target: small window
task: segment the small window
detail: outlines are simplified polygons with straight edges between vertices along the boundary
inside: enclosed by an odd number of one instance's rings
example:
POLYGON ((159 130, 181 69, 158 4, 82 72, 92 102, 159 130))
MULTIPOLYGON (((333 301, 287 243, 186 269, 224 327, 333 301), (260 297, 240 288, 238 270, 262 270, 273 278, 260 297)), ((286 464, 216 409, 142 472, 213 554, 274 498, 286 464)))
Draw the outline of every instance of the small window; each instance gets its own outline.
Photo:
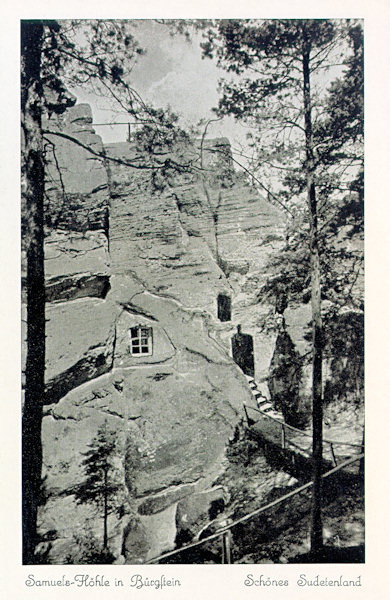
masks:
POLYGON ((150 355, 152 354, 152 328, 139 326, 130 328, 130 353, 135 356, 150 355))

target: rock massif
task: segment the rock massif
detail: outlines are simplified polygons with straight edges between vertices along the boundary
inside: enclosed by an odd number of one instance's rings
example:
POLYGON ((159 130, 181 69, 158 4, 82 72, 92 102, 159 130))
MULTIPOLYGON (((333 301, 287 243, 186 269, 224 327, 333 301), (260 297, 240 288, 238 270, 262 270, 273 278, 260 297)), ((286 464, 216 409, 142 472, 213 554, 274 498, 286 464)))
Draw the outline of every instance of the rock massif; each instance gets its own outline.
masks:
MULTIPOLYGON (((169 181, 157 186, 149 170, 128 167, 138 148, 131 142, 104 145, 92 128, 91 109, 86 105, 78 105, 48 123, 44 126, 51 131, 48 167, 45 256, 47 313, 46 401, 43 422, 43 469, 45 500, 39 514, 42 552, 51 563, 82 562, 84 543, 102 544, 102 512, 93 504, 77 504, 75 493, 85 477, 82 461, 103 423, 116 437, 112 474, 120 488, 108 519, 109 547, 117 562, 143 562, 194 537, 225 504, 226 490, 214 484, 226 468, 225 451, 243 417, 242 404, 254 402, 246 378, 232 358, 231 339, 238 325, 254 338, 254 368, 262 393, 269 395, 267 382, 270 366, 283 373, 269 382, 272 397, 291 400, 291 377, 285 382, 284 356, 295 357, 300 366, 300 356, 306 352, 307 310, 301 307, 285 311, 283 337, 263 332, 261 316, 269 307, 259 306, 258 290, 269 276, 268 260, 284 244, 284 221, 281 212, 264 200, 248 182, 231 168, 229 141, 223 139, 208 141, 202 151, 209 151, 204 175, 192 170, 174 174, 169 181), (222 320, 219 299, 223 296, 225 314, 222 320), (304 311, 301 321, 296 311, 304 311)), ((300 399, 304 377, 296 378, 296 396, 300 399)), ((193 155, 201 151, 197 141, 189 150, 193 155)))
MULTIPOLYGON (((142 562, 174 546, 180 531, 191 531, 194 535, 209 519, 216 506, 223 507, 224 491, 212 485, 224 468, 226 447, 242 417, 242 404, 254 402, 244 376, 231 357, 230 338, 238 324, 256 334, 256 315, 251 303, 258 279, 267 275, 263 267, 268 256, 283 239, 283 221, 277 210, 270 206, 240 177, 224 186, 216 182, 207 183, 194 174, 180 174, 165 189, 154 189, 149 173, 97 157, 60 133, 76 138, 99 155, 103 148, 101 140, 93 131, 90 107, 77 105, 58 120, 47 123, 52 143, 48 172, 45 251, 47 314, 46 404, 43 418, 44 484, 46 501, 40 511, 41 552, 53 563, 82 561, 82 539, 96 539, 99 546, 102 538, 102 518, 95 504, 77 504, 75 492, 85 477, 82 461, 103 422, 115 433, 116 443, 113 472, 122 491, 117 498, 120 508, 109 515, 109 548, 119 562, 142 562), (220 322, 217 317, 217 297, 222 293, 232 298, 232 314, 227 322, 220 322)), ((135 148, 131 143, 109 144, 104 150, 108 157, 130 159, 135 148)), ((265 370, 267 352, 259 352, 256 364, 265 370)), ((217 140, 213 145, 229 148, 227 140, 217 140)))

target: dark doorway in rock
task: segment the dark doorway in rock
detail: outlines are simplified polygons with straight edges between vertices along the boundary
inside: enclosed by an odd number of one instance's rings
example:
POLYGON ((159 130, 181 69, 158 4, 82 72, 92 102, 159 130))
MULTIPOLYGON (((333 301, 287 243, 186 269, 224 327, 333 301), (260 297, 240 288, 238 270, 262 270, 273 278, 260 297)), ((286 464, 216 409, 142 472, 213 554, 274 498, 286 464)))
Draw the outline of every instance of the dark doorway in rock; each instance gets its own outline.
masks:
POLYGON ((233 336, 231 341, 233 358, 236 363, 246 375, 254 377, 254 358, 253 337, 248 334, 241 333, 241 326, 237 325, 237 333, 233 336))
POLYGON ((218 319, 222 322, 231 321, 231 299, 229 295, 223 294, 219 294, 217 299, 218 307, 218 319))

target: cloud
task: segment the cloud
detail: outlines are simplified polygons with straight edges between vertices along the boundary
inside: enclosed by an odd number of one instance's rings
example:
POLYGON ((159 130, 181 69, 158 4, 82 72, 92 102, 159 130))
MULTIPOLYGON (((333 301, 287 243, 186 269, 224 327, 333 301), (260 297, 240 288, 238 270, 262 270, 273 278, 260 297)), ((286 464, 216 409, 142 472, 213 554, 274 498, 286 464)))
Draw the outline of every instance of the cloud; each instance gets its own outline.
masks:
POLYGON ((203 77, 195 70, 190 71, 186 70, 182 71, 174 70, 165 75, 162 79, 156 82, 150 87, 148 95, 155 104, 164 106, 170 105, 174 111, 180 114, 186 122, 194 122, 205 116, 209 116, 211 108, 216 105, 218 98, 215 81, 209 77, 203 77))
MULTIPOLYGON (((141 95, 145 101, 153 103, 157 107, 169 107, 180 116, 180 124, 185 127, 195 124, 201 119, 214 116, 210 109, 218 104, 217 82, 224 73, 218 68, 213 60, 203 59, 200 47, 201 34, 195 34, 189 44, 182 35, 170 36, 167 28, 152 21, 138 21, 134 33, 142 47, 146 49, 146 55, 140 57, 131 74, 131 84, 141 95)), ((126 121, 128 115, 121 115, 114 110, 111 102, 103 98, 98 98, 86 90, 80 89, 76 91, 79 101, 91 103, 95 122, 126 121)), ((243 134, 242 128, 236 125, 231 117, 211 125, 208 130, 210 137, 226 136, 232 139, 239 139, 243 134)), ((106 142, 126 140, 127 126, 117 126, 112 128, 106 127, 96 127, 97 131, 106 142)))
POLYGON ((192 42, 188 43, 182 36, 178 35, 171 37, 166 29, 158 28, 156 36, 151 36, 156 29, 149 23, 145 25, 143 42, 147 52, 146 56, 141 58, 133 72, 134 84, 139 83, 145 98, 158 106, 170 105, 174 111, 181 114, 185 123, 194 122, 205 116, 209 116, 211 108, 216 105, 218 97, 217 86, 221 72, 211 60, 202 60, 199 44, 200 36, 195 34, 192 42))

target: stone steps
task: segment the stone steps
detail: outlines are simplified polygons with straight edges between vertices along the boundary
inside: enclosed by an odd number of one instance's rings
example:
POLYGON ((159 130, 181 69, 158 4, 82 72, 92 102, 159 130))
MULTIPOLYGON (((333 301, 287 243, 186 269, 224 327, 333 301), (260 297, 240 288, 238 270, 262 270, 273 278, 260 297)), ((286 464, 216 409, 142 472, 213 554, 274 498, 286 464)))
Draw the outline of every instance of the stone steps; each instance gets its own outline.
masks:
POLYGON ((273 405, 271 401, 266 398, 262 392, 258 389, 257 384, 253 377, 246 375, 247 381, 252 393, 252 395, 256 402, 258 409, 272 417, 282 421, 285 421, 281 412, 275 410, 273 405))

